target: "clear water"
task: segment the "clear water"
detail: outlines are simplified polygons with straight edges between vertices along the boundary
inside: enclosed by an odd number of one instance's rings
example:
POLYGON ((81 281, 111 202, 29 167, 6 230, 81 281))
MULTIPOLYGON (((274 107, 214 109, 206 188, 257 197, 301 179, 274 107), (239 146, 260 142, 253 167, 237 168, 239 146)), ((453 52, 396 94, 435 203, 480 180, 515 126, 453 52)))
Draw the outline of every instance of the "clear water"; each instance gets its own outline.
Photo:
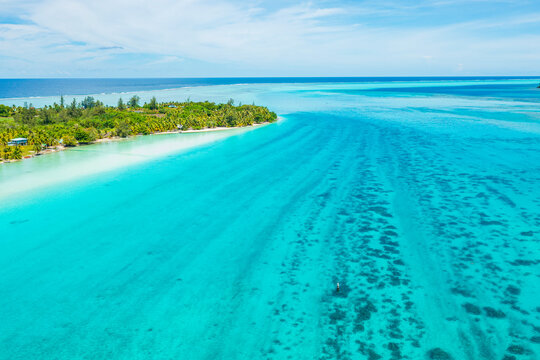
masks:
MULTIPOLYGON (((0 358, 13 359, 539 359, 540 355, 540 107, 536 80, 473 80, 306 84, 245 84, 149 91, 144 96, 240 101, 267 105, 284 117, 281 122, 255 129, 212 134, 151 136, 81 148, 0 167, 0 358)), ((114 102, 116 95, 103 94, 102 99, 114 102)))

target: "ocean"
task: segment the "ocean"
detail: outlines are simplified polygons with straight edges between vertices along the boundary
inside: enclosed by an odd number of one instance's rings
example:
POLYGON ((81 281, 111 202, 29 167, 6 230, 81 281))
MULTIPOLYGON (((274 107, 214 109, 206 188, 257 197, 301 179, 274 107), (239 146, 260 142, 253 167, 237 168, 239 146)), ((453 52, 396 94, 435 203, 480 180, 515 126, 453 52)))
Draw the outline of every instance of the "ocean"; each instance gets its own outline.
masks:
POLYGON ((268 106, 281 117, 280 122, 256 128, 206 133, 141 136, 122 141, 91 145, 0 166, 0 359, 494 359, 540 359, 540 99, 539 78, 402 78, 280 79, 207 79, 1 80, 0 103, 40 105, 91 95, 109 105, 136 94, 143 99, 228 101, 268 106))

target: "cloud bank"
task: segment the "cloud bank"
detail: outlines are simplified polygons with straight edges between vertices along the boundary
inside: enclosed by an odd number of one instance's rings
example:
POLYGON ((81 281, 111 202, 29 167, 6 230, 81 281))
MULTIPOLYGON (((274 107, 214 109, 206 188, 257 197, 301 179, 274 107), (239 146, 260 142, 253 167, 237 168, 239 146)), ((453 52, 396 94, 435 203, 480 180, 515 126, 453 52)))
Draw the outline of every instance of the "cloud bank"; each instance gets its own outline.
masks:
POLYGON ((292 5, 275 3, 217 0, 156 0, 152 1, 102 0, 87 1, 71 0, 13 1, 0 0, 3 16, 0 20, 0 77, 144 76, 330 76, 441 75, 538 75, 540 70, 540 22, 540 8, 533 3, 526 7, 517 8, 510 2, 452 0, 408 3, 387 1, 337 1, 309 2, 292 5))

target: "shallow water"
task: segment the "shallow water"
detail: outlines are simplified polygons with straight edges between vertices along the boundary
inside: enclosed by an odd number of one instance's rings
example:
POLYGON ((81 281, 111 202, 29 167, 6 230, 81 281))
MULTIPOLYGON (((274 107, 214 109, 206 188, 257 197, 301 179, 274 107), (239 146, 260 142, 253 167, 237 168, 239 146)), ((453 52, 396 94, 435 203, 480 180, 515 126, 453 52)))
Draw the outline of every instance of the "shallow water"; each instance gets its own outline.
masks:
POLYGON ((286 118, 278 123, 247 131, 237 131, 215 138, 202 137, 186 145, 185 135, 142 137, 125 142, 95 145, 6 165, 0 171, 0 358, 11 359, 218 359, 504 359, 539 359, 540 353, 540 119, 536 80, 499 81, 473 91, 478 82, 416 82, 381 89, 363 84, 256 84, 169 90, 179 98, 222 100, 230 98, 267 105, 286 118), (123 158, 144 159, 126 163, 123 158))

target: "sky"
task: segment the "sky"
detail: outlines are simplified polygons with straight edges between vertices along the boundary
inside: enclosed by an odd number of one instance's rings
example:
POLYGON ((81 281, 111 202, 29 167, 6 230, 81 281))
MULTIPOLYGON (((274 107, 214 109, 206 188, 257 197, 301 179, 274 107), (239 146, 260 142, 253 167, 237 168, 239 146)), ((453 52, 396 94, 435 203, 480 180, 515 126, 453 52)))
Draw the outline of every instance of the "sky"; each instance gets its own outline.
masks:
POLYGON ((449 76, 540 75, 540 0, 333 0, 293 1, 239 0, 0 0, 0 78, 71 77, 226 77, 249 76, 449 76))

